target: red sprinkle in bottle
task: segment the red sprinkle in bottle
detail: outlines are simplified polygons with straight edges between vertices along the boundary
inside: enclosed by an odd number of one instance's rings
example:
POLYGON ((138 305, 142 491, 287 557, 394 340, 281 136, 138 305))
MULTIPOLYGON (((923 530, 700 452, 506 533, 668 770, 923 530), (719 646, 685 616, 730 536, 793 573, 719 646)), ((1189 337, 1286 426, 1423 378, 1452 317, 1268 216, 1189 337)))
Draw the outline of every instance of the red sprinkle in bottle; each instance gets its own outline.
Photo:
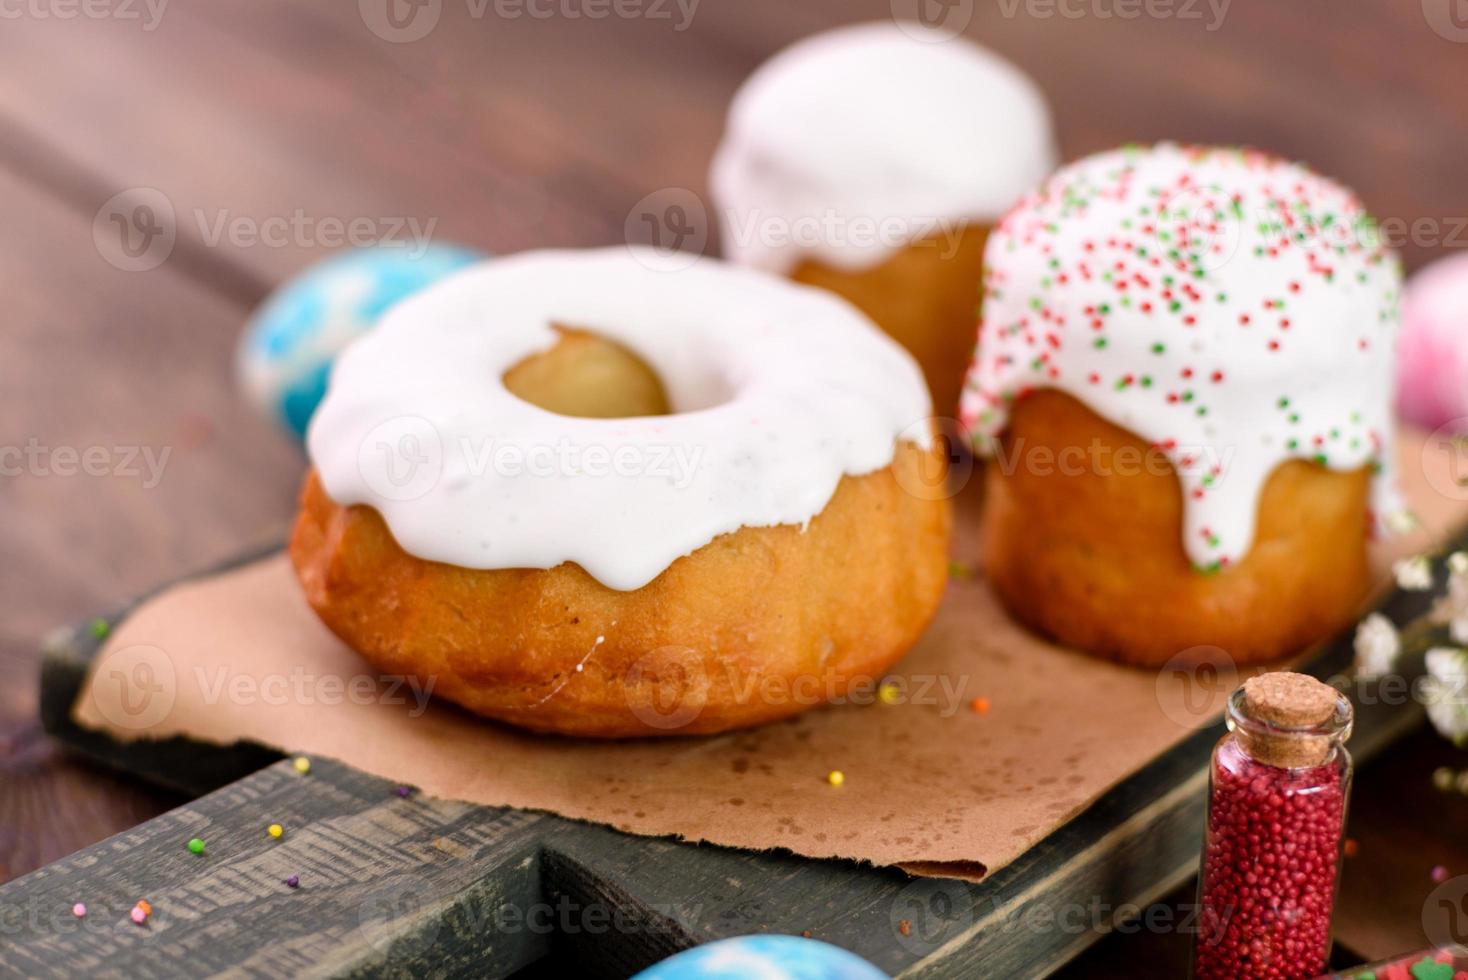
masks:
POLYGON ((1199 886, 1200 917, 1192 970, 1196 980, 1309 980, 1326 972, 1331 939, 1331 918, 1339 873, 1352 765, 1344 744, 1352 728, 1351 704, 1343 695, 1316 679, 1297 673, 1275 672, 1252 678, 1229 698, 1226 720, 1229 733, 1218 743, 1212 758, 1207 829, 1199 886))

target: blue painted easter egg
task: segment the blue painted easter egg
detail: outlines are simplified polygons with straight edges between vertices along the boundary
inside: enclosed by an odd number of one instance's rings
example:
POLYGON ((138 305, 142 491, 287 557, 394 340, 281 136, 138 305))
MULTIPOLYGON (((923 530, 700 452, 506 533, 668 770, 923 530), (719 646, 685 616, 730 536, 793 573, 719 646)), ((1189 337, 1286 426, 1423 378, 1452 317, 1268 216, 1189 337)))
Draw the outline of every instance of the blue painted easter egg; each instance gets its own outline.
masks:
POLYGON ((461 269, 484 259, 485 255, 469 248, 446 244, 430 244, 425 248, 383 245, 350 250, 321 261, 276 289, 253 315, 241 339, 237 353, 237 376, 252 404, 300 439, 323 394, 333 360, 347 344, 371 329, 385 310, 409 295, 461 269))
POLYGON ((637 974, 634 980, 746 980, 757 977, 761 980, 887 980, 887 975, 853 953, 833 945, 796 936, 765 934, 725 939, 683 951, 637 974))

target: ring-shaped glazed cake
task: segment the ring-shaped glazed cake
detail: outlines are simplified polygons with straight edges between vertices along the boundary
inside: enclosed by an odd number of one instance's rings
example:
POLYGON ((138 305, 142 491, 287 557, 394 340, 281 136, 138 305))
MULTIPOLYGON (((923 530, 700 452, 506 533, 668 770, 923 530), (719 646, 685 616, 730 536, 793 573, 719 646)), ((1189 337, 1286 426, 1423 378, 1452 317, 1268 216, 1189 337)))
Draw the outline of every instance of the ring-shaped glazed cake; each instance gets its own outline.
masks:
POLYGON ((433 679, 435 692, 483 714, 531 729, 604 737, 712 732, 783 717, 841 695, 855 682, 876 678, 913 644, 935 611, 945 580, 950 512, 922 374, 910 357, 842 299, 768 275, 705 260, 675 272, 662 270, 658 252, 619 248, 585 252, 540 252, 486 262, 402 303, 340 359, 307 438, 312 464, 292 542, 293 559, 310 605, 333 631, 382 671, 433 679))

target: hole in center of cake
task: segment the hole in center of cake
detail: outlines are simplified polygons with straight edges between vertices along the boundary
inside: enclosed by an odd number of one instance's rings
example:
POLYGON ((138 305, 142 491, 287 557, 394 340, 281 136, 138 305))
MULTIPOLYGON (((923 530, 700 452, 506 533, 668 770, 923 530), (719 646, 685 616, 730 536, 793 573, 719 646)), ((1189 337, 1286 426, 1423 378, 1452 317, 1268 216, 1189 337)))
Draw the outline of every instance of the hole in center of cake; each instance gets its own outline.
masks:
POLYGON ((645 361, 621 344, 589 331, 557 326, 561 339, 553 348, 520 361, 502 377, 506 388, 517 397, 544 410, 569 417, 594 418, 626 418, 670 415, 673 409, 661 379, 645 361))

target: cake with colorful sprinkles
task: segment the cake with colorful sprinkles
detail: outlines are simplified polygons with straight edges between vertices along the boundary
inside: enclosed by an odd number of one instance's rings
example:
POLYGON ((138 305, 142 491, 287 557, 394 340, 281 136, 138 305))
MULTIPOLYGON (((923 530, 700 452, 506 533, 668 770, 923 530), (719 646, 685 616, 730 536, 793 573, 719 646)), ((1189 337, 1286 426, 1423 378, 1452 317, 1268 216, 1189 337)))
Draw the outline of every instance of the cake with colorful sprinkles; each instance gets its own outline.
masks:
POLYGON ((980 339, 961 405, 979 451, 988 457, 987 567, 1002 598, 1023 621, 1072 645, 1134 663, 1157 664, 1198 645, 1220 646, 1239 662, 1274 659, 1323 636, 1349 619, 1368 588, 1366 534, 1398 510, 1391 471, 1391 419, 1400 270, 1359 200, 1349 190, 1303 166, 1254 150, 1161 144, 1097 154, 1063 168, 1008 214, 988 241, 980 339))

